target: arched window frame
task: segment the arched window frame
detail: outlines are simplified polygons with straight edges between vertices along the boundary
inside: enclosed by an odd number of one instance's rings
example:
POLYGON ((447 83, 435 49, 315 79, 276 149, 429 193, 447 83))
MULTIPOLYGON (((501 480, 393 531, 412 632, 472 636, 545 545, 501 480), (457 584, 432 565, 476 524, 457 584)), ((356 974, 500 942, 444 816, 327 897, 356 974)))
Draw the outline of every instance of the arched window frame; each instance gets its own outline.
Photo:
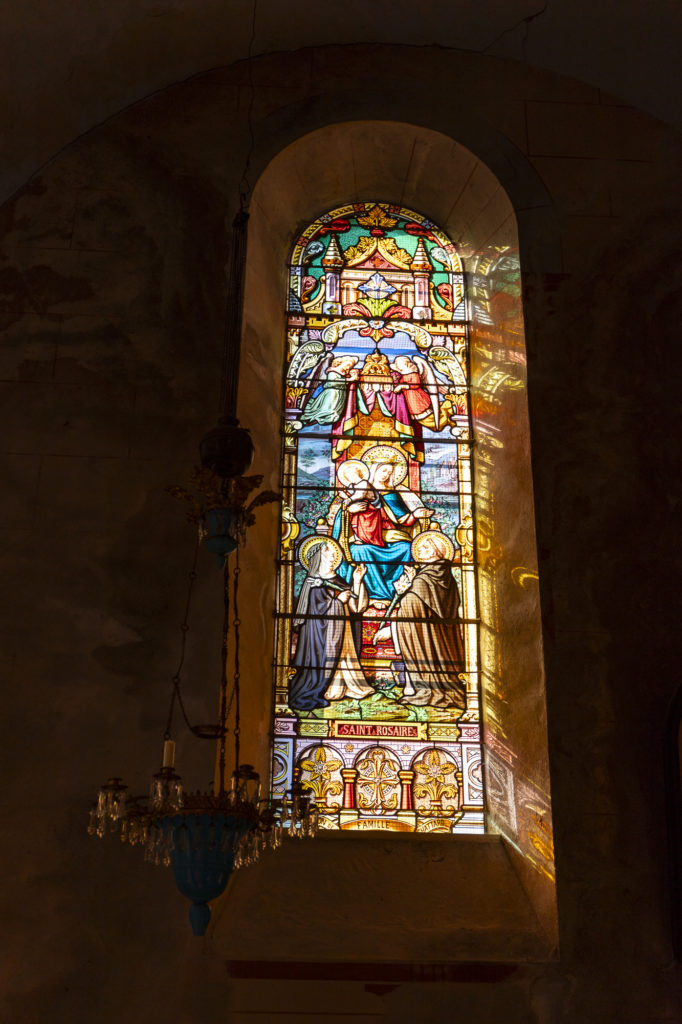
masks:
MULTIPOLYGON (((477 439, 476 466, 483 663, 482 714, 490 835, 462 837, 379 836, 379 847, 371 835, 329 834, 278 867, 305 883, 293 917, 290 905, 281 923, 269 903, 267 948, 263 948, 263 923, 252 910, 268 880, 245 873, 232 891, 225 953, 236 957, 279 958, 285 940, 289 958, 315 960, 319 955, 318 936, 308 928, 317 890, 326 888, 334 871, 337 901, 345 910, 338 919, 331 959, 354 958, 367 925, 367 907, 353 909, 353 892, 338 873, 339 858, 361 857, 382 912, 371 928, 381 932, 382 949, 389 958, 402 959, 396 940, 409 907, 414 930, 409 959, 432 959, 439 941, 448 943, 448 959, 541 960, 556 953, 557 933, 544 684, 520 282, 518 248, 543 265, 554 258, 551 211, 541 184, 521 155, 507 151, 501 162, 496 156, 496 144, 477 123, 460 125, 483 153, 488 153, 517 206, 516 211, 496 176, 472 153, 447 136, 424 128, 393 122, 347 122, 311 131, 278 152, 261 176, 251 202, 240 388, 240 419, 251 428, 260 464, 272 487, 278 479, 281 393, 273 384, 273 369, 281 360, 281 303, 287 284, 284 266, 296 236, 320 210, 332 209, 344 195, 359 199, 400 194, 403 205, 426 210, 473 259, 470 283, 480 298, 481 315, 473 315, 471 357, 477 439), (497 318, 497 265, 501 256, 515 261, 516 282, 510 290, 512 318, 497 318), (395 888, 386 888, 385 856, 394 847, 403 872, 422 881, 419 890, 402 891, 400 904, 394 902, 395 888), (422 890, 439 906, 427 927, 420 925, 422 890), (512 374, 508 353, 512 348, 518 358, 512 374), (424 876, 424 856, 432 866, 424 876), (517 236, 517 218, 525 234, 517 236), (504 460, 494 457, 504 447, 504 460)), ((253 760, 267 777, 270 746, 271 672, 270 660, 275 557, 273 523, 256 527, 256 541, 246 553, 245 594, 254 626, 266 638, 244 658, 244 672, 249 674, 251 699, 241 713, 243 726, 262 738, 253 760)))

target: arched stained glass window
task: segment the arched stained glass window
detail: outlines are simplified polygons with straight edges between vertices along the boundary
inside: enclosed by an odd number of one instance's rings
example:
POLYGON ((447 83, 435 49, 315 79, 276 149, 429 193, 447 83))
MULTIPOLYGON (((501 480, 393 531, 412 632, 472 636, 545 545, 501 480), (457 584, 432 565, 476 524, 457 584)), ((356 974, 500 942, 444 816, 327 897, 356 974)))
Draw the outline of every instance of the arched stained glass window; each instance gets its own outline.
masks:
POLYGON ((296 241, 290 266, 282 440, 283 515, 276 627, 273 795, 279 796, 297 780, 315 796, 326 828, 468 833, 484 831, 479 712, 478 621, 471 468, 472 431, 469 399, 468 316, 463 267, 454 244, 426 217, 396 205, 374 202, 345 205, 317 219, 296 241))

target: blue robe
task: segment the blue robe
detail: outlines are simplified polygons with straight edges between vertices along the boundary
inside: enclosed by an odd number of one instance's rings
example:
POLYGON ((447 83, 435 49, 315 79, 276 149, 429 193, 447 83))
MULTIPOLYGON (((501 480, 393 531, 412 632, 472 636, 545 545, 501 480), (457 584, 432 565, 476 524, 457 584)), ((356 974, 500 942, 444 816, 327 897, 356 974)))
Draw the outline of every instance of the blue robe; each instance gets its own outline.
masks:
MULTIPOLYGON (((354 563, 363 563, 368 567, 364 581, 369 597, 392 601, 396 594, 393 584, 401 575, 405 564, 411 557, 411 540, 396 540, 381 546, 365 543, 350 543, 349 550, 354 563)), ((377 500, 381 502, 390 519, 398 526, 400 519, 410 515, 410 510, 398 490, 380 494, 377 500)), ((352 576, 352 566, 345 560, 339 568, 339 575, 348 582, 352 576)), ((341 511, 336 516, 332 533, 335 539, 339 539, 341 528, 341 511)))

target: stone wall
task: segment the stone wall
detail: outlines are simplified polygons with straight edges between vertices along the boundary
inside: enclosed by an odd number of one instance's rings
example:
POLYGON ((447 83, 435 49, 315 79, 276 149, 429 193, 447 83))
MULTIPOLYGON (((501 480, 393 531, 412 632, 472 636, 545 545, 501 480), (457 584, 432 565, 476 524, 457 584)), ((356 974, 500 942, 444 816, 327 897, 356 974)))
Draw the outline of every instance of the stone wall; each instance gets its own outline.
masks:
MULTIPOLYGON (((76 141, 2 209, 0 299, 5 481, 1 522, 5 543, 1 660, 7 697, 3 746, 13 807, 5 817, 5 1019, 24 1022, 270 1020, 286 1010, 287 1020, 496 1021, 541 1024, 574 1021, 649 1024, 679 1020, 682 994, 670 943, 662 757, 666 707, 676 687, 674 515, 677 500, 674 368, 680 309, 679 213, 680 137, 661 124, 588 86, 500 60, 434 49, 406 50, 378 47, 338 47, 260 58, 254 66, 252 187, 271 158, 303 133, 337 121, 381 119, 433 128, 464 144, 493 170, 514 204, 521 241, 535 509, 539 552, 559 908, 560 960, 496 968, 452 965, 443 947, 441 968, 373 967, 355 962, 279 972, 276 964, 229 970, 215 941, 192 939, 170 877, 125 849, 108 848, 85 837, 86 810, 98 783, 119 769, 142 789, 157 764, 194 541, 165 485, 185 480, 196 458, 196 439, 215 421, 229 232, 248 146, 249 75, 239 64, 161 91, 76 141), (534 207, 522 168, 528 166, 545 183, 550 206, 534 207)), ((192 614, 186 677, 187 702, 195 721, 213 719, 218 675, 219 575, 203 555, 192 614)), ((190 785, 205 785, 213 771, 213 748, 181 739, 178 760, 190 785)), ((292 872, 282 879, 282 901, 293 901, 307 880, 292 872)), ((275 512, 261 510, 256 542, 272 538, 275 512)), ((258 409, 257 397, 242 406, 246 424, 258 409)), ((279 366, 262 386, 279 389, 279 366)), ((310 930, 325 928, 324 906, 310 930)), ((219 914, 229 915, 229 890, 219 914)))

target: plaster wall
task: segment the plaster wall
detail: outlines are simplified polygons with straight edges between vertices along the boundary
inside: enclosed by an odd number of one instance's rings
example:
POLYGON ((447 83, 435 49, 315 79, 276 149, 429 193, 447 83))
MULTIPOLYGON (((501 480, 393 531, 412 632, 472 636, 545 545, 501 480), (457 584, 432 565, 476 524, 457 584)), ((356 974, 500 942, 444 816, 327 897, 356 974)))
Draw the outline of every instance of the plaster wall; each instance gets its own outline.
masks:
POLYGON ((70 140, 132 103, 185 78, 256 55, 289 50, 297 61, 306 63, 313 48, 380 41, 397 45, 442 47, 475 54, 509 58, 519 62, 518 74, 524 76, 524 65, 573 76, 589 84, 584 90, 614 95, 680 127, 677 72, 677 46, 682 25, 679 6, 674 3, 643 4, 635 0, 622 0, 618 5, 590 0, 553 0, 551 5, 531 0, 470 0, 454 5, 437 1, 396 4, 394 0, 349 0, 342 6, 278 0, 204 0, 200 8, 191 0, 141 0, 113 5, 102 0, 35 0, 30 4, 5 5, 0 42, 0 95, 2 99, 3 162, 0 171, 0 199, 4 200, 70 140))
MULTIPOLYGON (((3 820, 7 864, 3 912, 6 975, 3 1015, 14 1022, 268 1020, 286 1011, 289 1020, 499 1020, 545 1024, 579 1020, 651 1024, 680 1019, 682 991, 670 944, 661 745, 667 704, 675 688, 676 639, 670 620, 677 580, 671 559, 677 532, 670 515, 680 497, 673 463, 677 397, 672 371, 679 320, 679 136, 664 125, 579 83, 490 58, 420 50, 408 90, 390 48, 344 48, 268 57, 257 62, 251 184, 276 153, 300 135, 334 121, 376 118, 426 125, 458 140, 485 162, 504 185, 519 221, 528 358, 528 394, 544 639, 561 944, 560 962, 516 964, 504 970, 448 964, 448 948, 431 971, 349 964, 270 978, 263 964, 237 978, 214 943, 189 937, 183 903, 168 876, 140 862, 133 851, 103 848, 85 837, 84 821, 95 785, 119 768, 142 785, 157 763, 194 541, 164 486, 184 479, 195 460, 195 441, 215 419, 229 229, 248 142, 244 68, 224 68, 155 95, 75 142, 3 208, 1 287, 5 565, 1 656, 6 683, 3 750, 15 804, 3 820), (546 184, 547 205, 524 202, 526 161, 546 184)), ((200 570, 187 665, 187 702, 195 719, 212 720, 218 671, 219 581, 207 556, 200 570)), ((212 751, 182 741, 178 757, 188 783, 205 786, 212 772, 212 751)), ((307 880, 292 867, 282 882, 282 899, 294 901, 307 880)), ((275 514, 262 509, 255 543, 272 534, 275 514)), ((259 381, 263 390, 279 388, 279 368, 259 381)), ((312 928, 325 928, 324 907, 312 928)))

